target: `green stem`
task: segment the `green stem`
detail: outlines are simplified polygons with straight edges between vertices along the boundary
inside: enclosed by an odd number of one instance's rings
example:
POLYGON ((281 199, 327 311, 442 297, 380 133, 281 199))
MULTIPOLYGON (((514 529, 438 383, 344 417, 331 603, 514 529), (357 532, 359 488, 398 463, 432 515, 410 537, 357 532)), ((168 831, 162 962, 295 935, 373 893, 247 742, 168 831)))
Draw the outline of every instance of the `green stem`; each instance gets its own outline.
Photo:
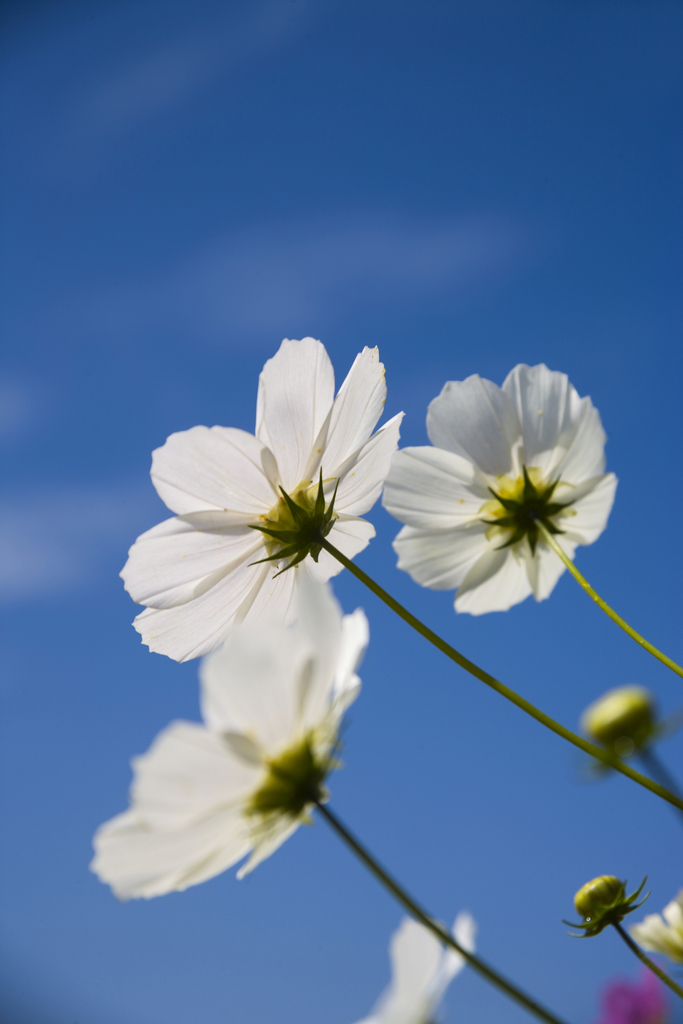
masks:
POLYGON ((638 958, 642 962, 665 984, 681 998, 683 998, 683 989, 674 982, 665 972, 658 968, 631 938, 621 924, 614 923, 614 927, 627 945, 638 958))
POLYGON ((678 675, 683 677, 683 668, 651 644, 635 630, 602 599, 576 567, 573 561, 562 548, 556 539, 540 521, 538 525, 545 540, 558 556, 572 575, 598 606, 638 644, 678 675))
POLYGON ((664 765, 651 747, 645 747, 639 752, 639 756, 642 762, 650 773, 672 792, 681 796, 681 789, 677 782, 673 776, 664 765))
POLYGON ((645 747, 639 753, 639 757, 642 763, 651 776, 655 778, 658 782, 680 797, 682 795, 679 785, 671 774, 655 753, 652 747, 645 747))
POLYGON ((320 544, 401 618, 454 662, 552 731, 583 751, 629 778, 679 809, 683 811, 683 800, 664 787, 638 772, 602 748, 596 746, 566 728, 461 654, 399 603, 352 561, 344 555, 326 539, 321 537, 320 544))
POLYGON ((336 833, 352 850, 370 871, 408 912, 434 934, 439 941, 447 945, 469 962, 472 967, 491 983, 540 1019, 551 1024, 562 1024, 561 1020, 545 1009, 515 986, 477 956, 463 948, 445 927, 431 917, 400 885, 381 865, 365 847, 328 807, 318 802, 317 809, 336 833))

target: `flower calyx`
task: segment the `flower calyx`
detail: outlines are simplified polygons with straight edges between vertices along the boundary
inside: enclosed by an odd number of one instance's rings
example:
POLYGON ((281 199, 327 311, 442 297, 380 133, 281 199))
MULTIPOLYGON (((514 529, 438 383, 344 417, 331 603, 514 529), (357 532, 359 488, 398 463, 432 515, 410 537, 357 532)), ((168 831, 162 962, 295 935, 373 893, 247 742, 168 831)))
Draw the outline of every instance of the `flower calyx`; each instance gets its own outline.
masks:
POLYGON ((581 933, 572 937, 593 937, 610 925, 618 925, 625 916, 642 906, 651 893, 648 893, 639 903, 635 902, 638 898, 646 882, 646 877, 636 891, 626 896, 626 884, 615 876, 603 875, 591 880, 579 889, 574 898, 575 908, 584 920, 580 924, 562 921, 571 927, 580 929, 581 933))
POLYGON ((500 549, 513 546, 527 537, 534 556, 542 528, 555 535, 563 533, 551 519, 572 503, 562 503, 552 500, 553 494, 559 482, 559 478, 549 484, 535 483, 525 465, 523 474, 512 492, 505 493, 496 491, 490 486, 489 490, 501 507, 500 514, 496 514, 496 518, 483 520, 488 524, 512 530, 512 534, 506 542, 500 545, 500 549))
POLYGON ((307 735, 302 740, 266 762, 267 775, 262 784, 252 797, 246 812, 250 815, 262 819, 281 815, 294 819, 300 818, 311 804, 317 804, 327 799, 327 792, 323 784, 326 777, 338 764, 334 756, 316 754, 313 736, 307 735))
POLYGON ((658 734, 654 701, 650 693, 646 688, 636 685, 628 685, 610 690, 588 707, 582 716, 581 725, 588 737, 620 758, 627 757, 649 746, 658 734))
POLYGON ((293 497, 280 488, 282 498, 264 519, 264 524, 252 524, 251 528, 265 534, 267 547, 271 552, 267 557, 251 564, 292 559, 277 575, 295 566, 308 555, 316 562, 322 549, 322 541, 330 532, 337 517, 334 508, 338 485, 338 479, 330 504, 326 505, 323 487, 322 468, 315 497, 310 496, 312 488, 299 488, 293 497))

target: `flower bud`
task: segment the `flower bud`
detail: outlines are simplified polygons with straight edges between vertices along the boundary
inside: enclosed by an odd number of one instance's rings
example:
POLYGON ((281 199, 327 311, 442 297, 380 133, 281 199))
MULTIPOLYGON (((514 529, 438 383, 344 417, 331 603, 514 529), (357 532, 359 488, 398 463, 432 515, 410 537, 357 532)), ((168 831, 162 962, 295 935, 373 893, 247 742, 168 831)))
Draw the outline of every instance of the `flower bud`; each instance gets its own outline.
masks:
POLYGON ((604 875, 591 880, 579 889, 574 898, 574 906, 583 919, 589 921, 594 919, 607 909, 614 905, 624 893, 624 884, 616 876, 604 875))
POLYGON ((599 934, 609 925, 618 925, 624 917, 640 907, 647 897, 639 903, 635 903, 645 884, 646 878, 634 893, 626 895, 626 884, 615 876, 603 875, 592 880, 581 887, 574 897, 574 905, 584 922, 579 924, 567 922, 572 927, 577 928, 583 937, 592 937, 599 934))
POLYGON ((582 729, 592 739, 601 745, 614 751, 619 757, 626 757, 645 746, 655 730, 655 710, 653 700, 648 690, 643 687, 635 685, 629 685, 610 690, 586 709, 581 720, 582 729))

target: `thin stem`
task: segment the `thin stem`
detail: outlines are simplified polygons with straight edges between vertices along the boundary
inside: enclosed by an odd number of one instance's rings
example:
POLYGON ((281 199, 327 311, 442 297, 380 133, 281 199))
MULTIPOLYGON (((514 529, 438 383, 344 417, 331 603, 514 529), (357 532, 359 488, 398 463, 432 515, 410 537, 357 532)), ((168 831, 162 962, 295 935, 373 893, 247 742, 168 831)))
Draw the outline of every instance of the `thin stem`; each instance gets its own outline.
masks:
POLYGON ((683 677, 683 668, 659 650, 636 631, 601 598, 576 567, 574 563, 547 528, 539 521, 538 526, 546 541, 559 557, 576 580, 601 609, 637 643, 678 675, 683 677))
POLYGON ((661 784, 679 797, 683 797, 680 787, 672 775, 654 752, 653 747, 646 747, 640 751, 638 756, 648 772, 661 784))
POLYGON ((449 946, 469 962, 472 967, 491 983, 540 1019, 551 1024, 562 1024, 561 1020, 524 993, 477 956, 463 948, 445 927, 431 917, 402 887, 381 865, 367 849, 329 808, 321 803, 317 803, 317 809, 336 833, 352 850, 370 871, 408 912, 434 934, 439 941, 449 946))
POLYGON ((683 799, 618 759, 604 749, 596 746, 566 728, 461 654, 398 602, 361 569, 322 536, 319 543, 401 618, 454 662, 552 731, 583 751, 624 775, 674 806, 683 811, 683 799))
POLYGON ((621 924, 614 923, 614 927, 627 945, 638 958, 662 981, 683 1000, 683 989, 674 982, 669 975, 656 966, 654 962, 649 958, 631 938, 621 924))

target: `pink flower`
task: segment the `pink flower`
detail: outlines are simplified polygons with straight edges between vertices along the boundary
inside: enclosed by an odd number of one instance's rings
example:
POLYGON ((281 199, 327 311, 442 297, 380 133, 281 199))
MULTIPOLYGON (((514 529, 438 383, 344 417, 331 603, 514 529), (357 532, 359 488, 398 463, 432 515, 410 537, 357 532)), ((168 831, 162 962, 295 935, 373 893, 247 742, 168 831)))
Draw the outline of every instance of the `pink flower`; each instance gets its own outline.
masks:
POLYGON ((596 1024, 665 1024, 669 1019, 669 1011, 663 984, 646 968, 637 982, 619 979, 608 984, 603 990, 601 996, 602 1012, 596 1024))

